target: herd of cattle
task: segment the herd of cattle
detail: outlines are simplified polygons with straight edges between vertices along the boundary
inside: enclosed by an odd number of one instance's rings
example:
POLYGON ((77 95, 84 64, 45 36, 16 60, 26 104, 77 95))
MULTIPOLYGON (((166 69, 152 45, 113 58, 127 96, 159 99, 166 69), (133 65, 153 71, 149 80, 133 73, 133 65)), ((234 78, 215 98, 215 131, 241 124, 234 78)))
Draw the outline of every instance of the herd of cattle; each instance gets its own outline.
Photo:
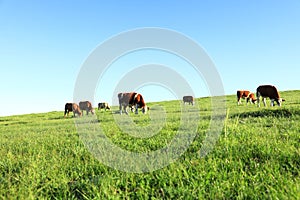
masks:
POLYGON ((246 99, 247 105, 250 100, 250 103, 256 103, 257 100, 257 104, 259 108, 260 106, 260 97, 262 97, 262 100, 265 107, 266 105, 266 98, 269 98, 271 101, 271 106, 274 106, 274 101, 276 102, 278 106, 281 106, 282 102, 285 101, 285 100, 281 98, 278 91, 276 87, 272 85, 261 85, 256 89, 256 93, 257 99, 255 97, 254 93, 251 92, 247 90, 238 90, 237 93, 237 99, 238 105, 241 104, 241 98, 246 99))
MULTIPOLYGON (((135 109, 135 113, 138 114, 138 109, 141 108, 143 113, 145 113, 150 109, 146 104, 144 100, 142 95, 134 92, 129 92, 131 93, 119 93, 118 95, 120 114, 122 114, 123 110, 127 115, 128 113, 127 108, 129 107, 133 113, 135 109)), ((82 101, 78 103, 80 104, 79 105, 75 103, 66 103, 65 106, 65 111, 64 116, 69 115, 69 112, 73 112, 74 118, 75 116, 76 115, 81 116, 83 115, 83 111, 86 111, 86 115, 88 115, 90 111, 94 115, 95 111, 92 106, 92 103, 89 101, 82 101)), ((110 110, 110 107, 108 103, 104 102, 100 103, 98 103, 98 110, 104 109, 106 110, 110 110)))
MULTIPOLYGON (((260 106, 260 98, 261 96, 265 107, 266 105, 266 98, 269 98, 271 101, 271 106, 274 106, 274 100, 280 107, 283 100, 284 102, 285 100, 281 98, 278 91, 276 87, 271 85, 262 85, 257 88, 256 92, 257 100, 255 97, 254 93, 247 90, 237 90, 237 101, 238 105, 241 104, 241 99, 246 99, 246 103, 257 103, 258 106, 260 106)), ((127 108, 129 107, 132 112, 138 113, 139 107, 145 115, 150 108, 146 104, 144 100, 142 95, 134 92, 128 93, 118 93, 119 107, 119 111, 121 115, 123 111, 128 114, 127 108)), ((90 114, 88 113, 94 114, 95 112, 90 101, 82 101, 78 104, 74 103, 65 103, 65 111, 64 116, 69 115, 69 112, 73 112, 74 118, 75 115, 82 116, 84 111, 86 111, 86 115, 90 114)), ((183 99, 184 104, 188 103, 189 104, 194 105, 194 96, 184 96, 183 99)), ((105 102, 100 102, 102 103, 98 103, 98 110, 105 109, 111 110, 109 104, 105 102)))

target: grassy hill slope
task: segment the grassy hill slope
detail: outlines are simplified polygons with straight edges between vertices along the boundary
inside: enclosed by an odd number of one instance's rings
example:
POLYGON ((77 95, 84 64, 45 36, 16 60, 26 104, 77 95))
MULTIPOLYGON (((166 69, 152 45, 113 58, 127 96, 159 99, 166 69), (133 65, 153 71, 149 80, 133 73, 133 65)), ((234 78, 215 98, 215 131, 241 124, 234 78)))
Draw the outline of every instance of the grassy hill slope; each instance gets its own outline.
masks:
MULTIPOLYGON (((235 95, 226 96, 227 113, 223 130, 212 152, 203 158, 198 155, 211 119, 210 97, 196 99, 200 109, 200 118, 195 139, 184 154, 177 160, 166 167, 152 172, 144 173, 127 173, 110 168, 98 161, 88 150, 79 136, 72 117, 64 118, 62 112, 54 112, 5 117, 0 117, 0 199, 36 199, 41 198, 76 199, 145 199, 151 196, 160 199, 187 199, 204 198, 219 199, 223 198, 230 199, 234 198, 243 199, 247 198, 262 199, 268 198, 275 199, 297 199, 300 195, 300 178, 299 174, 300 164, 300 91, 288 91, 280 93, 286 100, 281 107, 258 108, 254 105, 244 105, 237 106, 235 95)), ((158 121, 152 127, 151 131, 160 131, 155 135, 148 138, 135 138, 123 132, 115 121, 120 117, 128 120, 128 116, 116 114, 117 108, 113 107, 112 112, 97 111, 97 122, 110 140, 118 146, 129 151, 142 152, 152 151, 162 148, 169 143, 176 134, 180 125, 181 110, 179 101, 148 103, 155 110, 157 105, 164 106, 166 119, 162 124, 158 121)), ((131 119, 139 127, 147 127, 151 122, 150 115, 138 115, 130 114, 131 119)))

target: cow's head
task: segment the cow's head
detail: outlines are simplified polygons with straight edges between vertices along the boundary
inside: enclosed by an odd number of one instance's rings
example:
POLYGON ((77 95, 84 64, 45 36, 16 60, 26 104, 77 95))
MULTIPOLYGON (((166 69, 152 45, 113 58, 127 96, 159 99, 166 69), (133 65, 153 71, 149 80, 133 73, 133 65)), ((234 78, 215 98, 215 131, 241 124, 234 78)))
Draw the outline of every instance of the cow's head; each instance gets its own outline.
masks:
POLYGON ((285 99, 281 98, 275 100, 278 106, 281 106, 283 101, 285 101, 285 99))
POLYGON ((77 109, 76 109, 75 113, 76 113, 80 116, 82 116, 82 112, 79 108, 77 109))
POLYGON ((95 113, 95 109, 92 109, 91 112, 94 116, 95 113))
POLYGON ((284 100, 285 102, 285 99, 281 98, 280 97, 278 101, 280 102, 281 105, 284 100))
POLYGON ((251 99, 252 103, 256 104, 257 99, 252 99, 252 101, 251 99))
POLYGON ((146 114, 149 109, 146 104, 142 109, 142 113, 146 114))
POLYGON ((258 100, 256 98, 255 100, 255 96, 254 93, 249 93, 249 97, 247 98, 250 98, 250 102, 256 104, 254 103, 258 100))

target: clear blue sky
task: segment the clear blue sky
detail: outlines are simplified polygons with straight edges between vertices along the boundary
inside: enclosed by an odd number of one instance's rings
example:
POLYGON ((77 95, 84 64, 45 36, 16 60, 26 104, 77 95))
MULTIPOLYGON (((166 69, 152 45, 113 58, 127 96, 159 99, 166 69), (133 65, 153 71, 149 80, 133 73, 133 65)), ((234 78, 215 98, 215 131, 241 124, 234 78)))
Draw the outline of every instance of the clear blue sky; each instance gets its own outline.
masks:
MULTIPOLYGON (((92 51, 104 41, 121 32, 142 27, 160 27, 177 31, 191 38, 204 48, 213 61, 221 76, 226 94, 234 94, 237 89, 248 89, 254 91, 259 84, 275 84, 279 90, 289 90, 300 89, 299 69, 300 59, 300 1, 259 0, 249 1, 221 1, 216 0, 208 1, 195 0, 191 1, 138 1, 134 0, 128 1, 30 1, 0 0, 0 49, 1 99, 0 116, 28 113, 43 112, 58 110, 62 111, 66 102, 72 102, 75 82, 78 74, 83 63, 92 51)), ((149 61, 138 53, 130 60, 131 55, 120 59, 121 64, 129 70, 135 65, 146 64, 150 62, 167 64, 180 71, 176 64, 183 66, 184 62, 173 56, 150 51, 143 51, 143 55, 149 55, 149 61)), ((165 90, 156 86, 148 89, 144 96, 147 101, 160 101, 166 99, 170 99, 172 95, 152 95, 153 89, 165 90)), ((95 104, 101 101, 112 102, 108 92, 100 94, 101 88, 95 93, 95 104)), ((119 78, 112 75, 118 67, 112 68, 108 75, 111 84, 107 83, 112 90, 119 78)), ((196 97, 209 95, 204 86, 200 86, 195 93, 196 97)), ((189 80, 189 71, 182 75, 189 80)), ((104 76, 102 81, 106 80, 104 76)))

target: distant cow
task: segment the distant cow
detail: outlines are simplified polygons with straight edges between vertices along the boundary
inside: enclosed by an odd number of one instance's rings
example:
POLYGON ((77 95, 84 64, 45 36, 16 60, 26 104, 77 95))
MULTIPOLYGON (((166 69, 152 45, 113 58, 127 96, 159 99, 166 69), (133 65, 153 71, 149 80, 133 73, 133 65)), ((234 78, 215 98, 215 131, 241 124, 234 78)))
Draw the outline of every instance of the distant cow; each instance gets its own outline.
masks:
POLYGON ((193 96, 183 96, 183 102, 184 104, 187 103, 194 105, 194 100, 193 96))
POLYGON ((110 110, 110 107, 108 103, 104 102, 100 103, 98 103, 98 110, 105 109, 105 112, 107 109, 110 110))
POLYGON ((79 107, 76 103, 66 103, 65 106, 65 110, 64 117, 66 117, 66 113, 69 117, 69 112, 73 112, 74 118, 76 113, 77 114, 80 116, 82 115, 82 113, 79 107))
POLYGON ((260 106, 259 101, 261 96, 265 107, 266 105, 266 98, 270 98, 271 102, 270 106, 274 106, 274 101, 279 105, 277 106, 281 106, 282 101, 286 101, 280 97, 279 93, 276 87, 271 85, 262 85, 258 87, 256 92, 257 94, 258 107, 260 106))
POLYGON ((237 93, 237 102, 239 106, 241 103, 241 99, 243 99, 241 98, 246 99, 246 103, 247 105, 250 100, 250 103, 255 103, 256 100, 255 97, 254 93, 251 92, 247 90, 238 90, 237 93))
POLYGON ((79 106, 82 111, 85 110, 87 115, 89 114, 87 113, 91 112, 93 115, 95 111, 94 110, 90 101, 81 101, 80 103, 79 101, 79 106))
POLYGON ((128 106, 132 108, 131 109, 135 107, 135 113, 138 114, 138 108, 141 108, 143 113, 146 114, 147 110, 149 110, 149 109, 146 104, 141 94, 135 93, 136 92, 132 92, 130 93, 120 93, 118 94, 119 104, 120 114, 122 114, 122 107, 126 114, 128 114, 127 109, 128 106))

